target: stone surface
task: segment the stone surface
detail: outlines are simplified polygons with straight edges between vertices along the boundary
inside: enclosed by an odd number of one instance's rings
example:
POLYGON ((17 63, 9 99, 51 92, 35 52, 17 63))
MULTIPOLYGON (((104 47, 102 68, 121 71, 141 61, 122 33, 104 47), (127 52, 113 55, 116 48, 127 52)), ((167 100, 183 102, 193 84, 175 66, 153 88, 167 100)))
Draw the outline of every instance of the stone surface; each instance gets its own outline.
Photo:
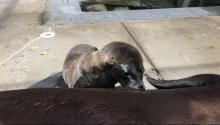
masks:
MULTIPOLYGON (((1 78, 0 81, 1 85, 0 86, 0 90, 13 89, 25 88, 34 83, 41 80, 46 77, 58 72, 62 69, 63 62, 65 57, 67 53, 73 46, 81 43, 85 43, 93 45, 100 49, 108 43, 115 41, 123 41, 128 42, 133 45, 137 47, 135 43, 132 40, 129 35, 124 28, 120 23, 111 23, 109 24, 85 25, 70 25, 54 26, 53 28, 56 34, 55 38, 47 39, 39 39, 35 41, 26 48, 21 52, 12 58, 0 67, 1 78)), ((151 64, 150 66, 144 57, 145 61, 144 65, 147 69, 151 68, 151 64)), ((29 32, 32 32, 31 29, 29 29, 29 32)))
POLYGON ((39 22, 40 23, 38 20, 39 14, 13 14, 8 17, 5 17, 0 25, 0 37, 1 35, 0 44, 0 62, 1 62, 6 59, 12 54, 20 50, 21 48, 32 40, 38 37, 40 33, 46 31, 47 26, 39 26, 39 22))
POLYGON ((45 7, 47 0, 0 0, 0 12, 1 16, 4 15, 10 14, 25 13, 41 13, 45 8, 45 7))
POLYGON ((11 54, 16 52, 33 39, 39 36, 39 35, 45 28, 39 25, 41 22, 41 13, 43 12, 46 5, 47 0, 0 0, 0 37, 1 35, 0 44, 0 62, 8 58, 11 54))
POLYGON ((201 73, 215 73, 220 74, 220 60, 219 56, 220 52, 220 22, 220 17, 208 17, 206 18, 200 18, 184 19, 174 20, 154 21, 150 21, 129 23, 125 23, 128 28, 134 36, 138 42, 143 48, 156 67, 160 72, 165 79, 169 79, 182 78, 187 76, 196 74, 201 73))
POLYGON ((19 52, 25 46, 30 42, 38 37, 41 32, 47 31, 47 26, 40 26, 40 20, 41 20, 40 16, 46 5, 47 0, 0 0, 0 37, 1 35, 0 44, 0 63, 1 73, 0 80, 1 78, 0 85, 1 90, 3 90, 13 88, 23 88, 24 85, 30 84, 29 81, 22 81, 21 80, 23 77, 26 72, 24 71, 28 70, 26 65, 28 65, 27 62, 31 58, 24 58, 24 55, 19 55, 19 52), (15 59, 10 59, 10 57, 18 52, 18 55, 17 55, 13 57, 15 59), (17 81, 21 81, 22 82, 20 83, 17 81), (11 83, 9 84, 4 84, 6 83, 11 83))
MULTIPOLYGON (((7 13, 0 14, 0 22, 1 20, 0 29, 0 33, 1 37, 0 44, 0 71, 1 75, 0 84, 0 90, 16 89, 25 88, 34 83, 61 70, 64 59, 66 55, 70 48, 77 44, 82 43, 86 43, 97 46, 100 48, 106 44, 113 41, 126 41, 131 43, 135 45, 129 35, 124 28, 120 23, 116 24, 90 25, 77 25, 73 26, 69 25, 63 26, 55 26, 53 27, 56 33, 56 37, 51 39, 38 39, 40 34, 44 32, 49 30, 48 26, 44 25, 45 26, 40 25, 41 21, 41 16, 43 5, 45 6, 46 1, 39 1, 34 0, 30 1, 16 1, 11 1, 12 4, 14 2, 14 11, 7 11, 10 9, 6 9, 7 13), (27 11, 25 7, 32 6, 33 11, 27 11)), ((7 8, 9 1, 1 0, 1 9, 7 8)), ((145 67, 149 68, 151 67, 145 58, 145 67)), ((11 4, 8 8, 12 9, 11 4)))

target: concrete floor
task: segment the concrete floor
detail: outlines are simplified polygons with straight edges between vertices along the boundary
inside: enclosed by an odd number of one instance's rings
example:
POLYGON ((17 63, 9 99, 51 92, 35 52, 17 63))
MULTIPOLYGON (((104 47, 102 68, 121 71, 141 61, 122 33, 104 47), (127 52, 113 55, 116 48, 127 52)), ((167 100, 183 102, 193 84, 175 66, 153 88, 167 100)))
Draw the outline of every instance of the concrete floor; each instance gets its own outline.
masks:
MULTIPOLYGON (((46 4, 46 0, 10 0, 0 0, 0 9, 2 13, 0 13, 0 68, 0 90, 18 89, 25 88, 42 79, 61 70, 64 59, 70 48, 79 43, 87 43, 101 48, 106 44, 113 41, 125 41, 135 46, 142 51, 142 55, 144 59, 144 65, 147 73, 155 77, 162 77, 166 79, 180 78, 199 73, 216 73, 220 74, 220 59, 218 54, 220 54, 220 17, 211 17, 154 21, 131 22, 117 23, 79 25, 53 25, 49 27, 45 25, 40 25, 40 16, 43 11, 46 4), (55 38, 47 39, 39 38, 39 35, 43 32, 47 31, 52 28, 56 34, 55 38), (157 75, 153 68, 159 69, 161 76, 157 75), (41 55, 41 53, 46 53, 46 55, 41 55)), ((145 81, 148 90, 154 88, 145 81)))

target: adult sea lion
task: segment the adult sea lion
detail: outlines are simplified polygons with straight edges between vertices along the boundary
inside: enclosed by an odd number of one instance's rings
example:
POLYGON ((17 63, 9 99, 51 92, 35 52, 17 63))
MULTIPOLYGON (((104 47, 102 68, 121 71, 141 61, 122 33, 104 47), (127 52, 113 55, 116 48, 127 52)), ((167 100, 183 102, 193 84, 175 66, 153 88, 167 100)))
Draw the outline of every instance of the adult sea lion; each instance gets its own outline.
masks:
POLYGON ((220 86, 214 87, 206 86, 204 87, 188 88, 167 90, 139 91, 109 90, 103 89, 58 89, 54 88, 40 89, 31 89, 7 91, 0 92, 0 124, 65 124, 137 124, 144 124, 142 125, 151 124, 220 124, 220 86))

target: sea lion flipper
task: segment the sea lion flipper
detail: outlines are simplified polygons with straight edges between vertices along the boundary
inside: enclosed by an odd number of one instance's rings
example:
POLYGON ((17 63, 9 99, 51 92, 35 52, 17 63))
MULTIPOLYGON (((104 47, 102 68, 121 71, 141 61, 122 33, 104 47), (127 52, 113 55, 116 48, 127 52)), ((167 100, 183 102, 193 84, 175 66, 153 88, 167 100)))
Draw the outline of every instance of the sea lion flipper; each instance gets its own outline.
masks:
POLYGON ((220 81, 220 75, 214 74, 199 74, 197 75, 196 75, 180 79, 172 80, 157 80, 147 75, 146 78, 149 83, 155 87, 159 89, 168 89, 177 88, 194 87, 205 86, 214 85, 218 85, 215 83, 219 83, 220 81))
POLYGON ((62 72, 59 72, 42 80, 34 84, 27 88, 30 88, 28 89, 33 88, 68 88, 68 87, 65 83, 64 79, 63 78, 62 72))

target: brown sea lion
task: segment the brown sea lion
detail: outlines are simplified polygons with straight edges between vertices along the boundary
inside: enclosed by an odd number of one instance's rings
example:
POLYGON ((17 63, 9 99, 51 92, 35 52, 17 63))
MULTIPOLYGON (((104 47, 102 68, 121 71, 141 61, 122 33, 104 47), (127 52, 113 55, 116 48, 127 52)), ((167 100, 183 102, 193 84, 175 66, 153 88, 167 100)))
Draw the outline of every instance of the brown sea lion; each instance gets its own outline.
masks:
POLYGON ((15 124, 13 125, 22 124, 80 124, 84 125, 91 124, 144 124, 142 125, 152 124, 220 124, 220 86, 216 87, 202 87, 182 89, 143 91, 126 91, 99 89, 57 89, 53 88, 47 89, 32 89, 8 91, 0 92, 0 125, 9 124, 15 124))
MULTIPOLYGON (((113 42, 103 47, 103 49, 98 51, 99 50, 92 49, 88 51, 81 51, 85 45, 79 45, 72 48, 68 54, 64 63, 63 70, 63 77, 67 85, 71 88, 114 88, 117 82, 121 83, 122 87, 129 89, 138 90, 144 90, 143 77, 144 69, 143 65, 143 61, 140 52, 134 47, 127 43, 123 42, 113 42)), ((92 48, 91 47, 86 48, 92 48)), ((86 50, 88 49, 83 49, 86 50)))

